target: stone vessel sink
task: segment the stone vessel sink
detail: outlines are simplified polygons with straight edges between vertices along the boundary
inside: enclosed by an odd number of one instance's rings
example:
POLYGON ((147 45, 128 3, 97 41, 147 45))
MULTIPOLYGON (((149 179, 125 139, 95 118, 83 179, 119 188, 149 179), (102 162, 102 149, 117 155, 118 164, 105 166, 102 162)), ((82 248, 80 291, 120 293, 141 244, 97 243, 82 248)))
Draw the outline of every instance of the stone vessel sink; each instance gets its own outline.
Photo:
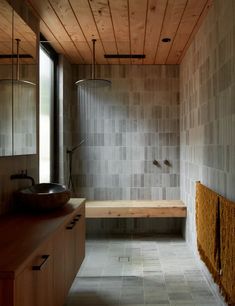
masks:
POLYGON ((21 190, 16 193, 16 203, 21 202, 20 203, 25 210, 36 211, 41 212, 53 210, 57 209, 65 205, 69 201, 70 197, 70 191, 64 186, 59 184, 53 183, 40 183, 21 190))

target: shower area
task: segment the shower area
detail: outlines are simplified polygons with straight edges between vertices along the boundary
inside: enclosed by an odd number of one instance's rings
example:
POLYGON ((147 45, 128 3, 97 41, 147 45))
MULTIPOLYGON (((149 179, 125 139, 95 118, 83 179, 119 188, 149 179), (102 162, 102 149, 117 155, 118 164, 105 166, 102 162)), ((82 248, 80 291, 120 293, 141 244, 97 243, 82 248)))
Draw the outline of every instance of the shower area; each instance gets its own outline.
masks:
MULTIPOLYGON (((107 79, 112 82, 111 87, 99 88, 91 88, 72 85, 72 91, 70 109, 66 112, 66 116, 70 116, 69 120, 71 132, 67 131, 70 141, 64 150, 74 150, 71 155, 67 153, 67 177, 69 182, 69 166, 72 158, 71 176, 74 195, 92 200, 176 200, 180 198, 179 179, 179 69, 177 65, 162 66, 156 65, 99 65, 96 69, 97 78, 107 79)), ((167 222, 163 218, 159 220, 146 220, 142 219, 136 220, 129 219, 109 220, 88 220, 88 231, 111 231, 117 233, 150 231, 179 233, 182 229, 182 220, 168 218, 167 222)), ((72 65, 70 81, 73 85, 77 80, 89 78, 91 74, 91 67, 86 65, 72 65)), ((71 94, 67 91, 66 100, 71 94)))

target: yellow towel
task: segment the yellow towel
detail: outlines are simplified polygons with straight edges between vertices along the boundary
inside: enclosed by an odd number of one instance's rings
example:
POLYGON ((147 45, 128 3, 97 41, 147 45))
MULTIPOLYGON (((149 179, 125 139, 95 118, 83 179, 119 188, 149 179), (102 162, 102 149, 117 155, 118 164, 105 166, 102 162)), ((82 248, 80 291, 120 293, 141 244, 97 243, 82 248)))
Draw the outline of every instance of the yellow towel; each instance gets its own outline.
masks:
POLYGON ((197 182, 196 187, 196 220, 197 236, 197 240, 198 250, 202 260, 204 261, 216 282, 219 282, 219 269, 220 271, 218 241, 219 233, 218 222, 219 212, 218 208, 219 198, 216 193, 205 186, 197 182))
POLYGON ((220 251, 221 265, 222 273, 220 279, 220 285, 221 291, 224 296, 226 301, 227 301, 228 305, 235 305, 235 203, 228 200, 220 196, 219 198, 220 204, 220 251))

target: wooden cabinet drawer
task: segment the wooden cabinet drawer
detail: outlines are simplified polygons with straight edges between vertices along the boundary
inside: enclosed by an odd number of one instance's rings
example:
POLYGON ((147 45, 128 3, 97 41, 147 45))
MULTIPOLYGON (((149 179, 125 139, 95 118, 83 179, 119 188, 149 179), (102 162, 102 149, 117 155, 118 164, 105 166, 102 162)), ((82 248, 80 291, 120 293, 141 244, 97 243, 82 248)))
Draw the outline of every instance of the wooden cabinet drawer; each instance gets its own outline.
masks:
POLYGON ((52 265, 53 259, 52 247, 51 243, 47 243, 46 245, 41 248, 37 252, 31 261, 27 265, 23 272, 16 278, 15 285, 15 306, 51 306, 53 299, 53 263, 52 265))
POLYGON ((84 256, 85 244, 85 220, 84 216, 85 210, 84 203, 84 199, 71 199, 64 209, 47 215, 34 216, 26 215, 18 215, 6 218, 0 222, 0 233, 6 233, 8 229, 14 228, 8 233, 0 236, 0 306, 63 306, 67 294, 78 271, 84 256), (16 227, 19 231, 14 231, 16 227))
POLYGON ((83 207, 70 221, 65 228, 65 280, 66 286, 65 290, 67 293, 70 287, 73 281, 84 258, 85 254, 85 208, 83 207))
POLYGON ((79 216, 79 220, 76 228, 76 232, 75 251, 75 265, 76 271, 78 271, 82 263, 85 256, 85 210, 82 209, 80 212, 79 216))
POLYGON ((65 259, 65 243, 64 230, 62 230, 57 233, 56 234, 53 239, 53 302, 54 302, 53 306, 61 306, 65 303, 64 302, 66 296, 65 287, 65 263, 64 265, 65 259))

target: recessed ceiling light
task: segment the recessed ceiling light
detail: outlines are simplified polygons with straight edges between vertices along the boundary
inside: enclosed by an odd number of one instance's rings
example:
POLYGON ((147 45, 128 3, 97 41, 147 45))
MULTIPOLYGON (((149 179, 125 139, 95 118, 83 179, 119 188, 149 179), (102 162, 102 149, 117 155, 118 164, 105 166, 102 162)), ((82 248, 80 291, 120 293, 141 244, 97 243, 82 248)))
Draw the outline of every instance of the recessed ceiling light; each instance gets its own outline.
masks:
POLYGON ((162 41, 163 42, 170 42, 171 40, 172 39, 165 37, 167 38, 163 38, 162 41))

